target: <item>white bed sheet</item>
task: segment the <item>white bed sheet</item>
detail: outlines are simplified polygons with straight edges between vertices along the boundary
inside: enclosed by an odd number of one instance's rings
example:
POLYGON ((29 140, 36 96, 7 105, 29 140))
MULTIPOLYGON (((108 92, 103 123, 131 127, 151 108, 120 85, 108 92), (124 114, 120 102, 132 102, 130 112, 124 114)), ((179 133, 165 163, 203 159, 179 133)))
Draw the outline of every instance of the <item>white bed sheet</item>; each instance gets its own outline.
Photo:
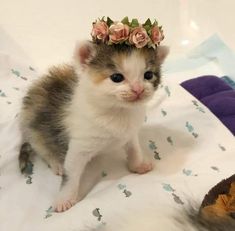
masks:
MULTIPOLYGON (((202 105, 198 101, 175 82, 166 76, 164 81, 150 106, 145 123, 140 135, 143 151, 155 160, 156 166, 154 171, 144 175, 131 174, 126 169, 124 152, 120 151, 116 153, 108 153, 95 159, 90 163, 82 180, 82 193, 89 192, 85 199, 66 212, 60 214, 52 213, 49 208, 59 189, 60 183, 60 177, 53 175, 49 168, 38 158, 35 162, 32 175, 25 177, 19 173, 17 157, 20 143, 20 133, 18 127, 18 114, 21 100, 28 86, 38 75, 31 63, 23 61, 13 53, 1 52, 0 57, 0 105, 1 109, 0 118, 0 223, 0 231, 36 230, 51 231, 62 231, 105 230, 109 231, 130 230, 155 230, 156 223, 159 230, 175 230, 176 228, 170 216, 185 207, 189 198, 201 201, 203 197, 211 187, 222 179, 234 174, 235 148, 234 137, 208 109, 202 105)), ((194 77, 193 72, 187 72, 188 77, 194 77)), ((183 72, 176 74, 181 77, 185 76, 183 72)), ((207 68, 204 66, 199 72, 207 68)))

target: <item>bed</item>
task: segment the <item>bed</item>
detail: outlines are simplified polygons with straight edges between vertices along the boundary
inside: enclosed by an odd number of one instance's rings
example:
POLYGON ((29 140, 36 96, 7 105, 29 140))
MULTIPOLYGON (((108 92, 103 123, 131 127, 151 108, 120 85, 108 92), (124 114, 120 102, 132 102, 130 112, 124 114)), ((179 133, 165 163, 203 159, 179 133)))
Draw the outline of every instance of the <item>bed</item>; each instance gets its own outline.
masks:
MULTIPOLYGON (((28 168, 29 176, 21 175, 18 166, 18 153, 21 140, 18 124, 18 115, 22 98, 31 82, 40 77, 38 71, 29 60, 19 55, 20 51, 16 54, 16 50, 9 52, 0 50, 0 105, 1 109, 0 120, 0 231, 23 230, 64 231, 103 230, 111 231, 126 230, 156 230, 156 223, 159 230, 175 230, 175 225, 171 218, 180 214, 190 201, 201 201, 208 190, 219 181, 234 174, 235 150, 234 136, 230 130, 213 114, 211 110, 191 93, 174 81, 165 73, 163 81, 149 106, 144 125, 140 133, 141 145, 147 156, 154 159, 155 165, 155 170, 143 175, 132 174, 126 169, 125 156, 122 150, 111 154, 107 151, 104 155, 96 158, 89 164, 82 178, 81 194, 87 195, 84 199, 65 213, 54 213, 51 208, 51 204, 59 189, 61 180, 59 176, 55 176, 42 160, 36 158, 34 164, 28 168)), ((187 75, 193 77, 197 76, 187 75)))

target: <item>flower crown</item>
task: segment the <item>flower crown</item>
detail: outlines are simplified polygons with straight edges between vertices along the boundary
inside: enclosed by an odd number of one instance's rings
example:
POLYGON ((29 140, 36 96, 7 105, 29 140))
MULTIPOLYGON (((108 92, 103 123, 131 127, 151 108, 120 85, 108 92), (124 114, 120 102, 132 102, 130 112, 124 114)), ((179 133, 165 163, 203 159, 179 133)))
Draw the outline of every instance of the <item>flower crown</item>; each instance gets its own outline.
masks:
POLYGON ((164 38, 163 29, 162 31, 162 26, 158 26, 156 19, 153 23, 148 18, 144 24, 140 24, 137 19, 132 19, 130 22, 127 16, 120 22, 111 20, 108 16, 106 21, 104 17, 103 18, 96 20, 93 24, 91 35, 94 42, 99 43, 101 42, 108 45, 119 44, 123 44, 131 46, 135 46, 137 48, 141 48, 146 46, 149 47, 156 48, 164 38))

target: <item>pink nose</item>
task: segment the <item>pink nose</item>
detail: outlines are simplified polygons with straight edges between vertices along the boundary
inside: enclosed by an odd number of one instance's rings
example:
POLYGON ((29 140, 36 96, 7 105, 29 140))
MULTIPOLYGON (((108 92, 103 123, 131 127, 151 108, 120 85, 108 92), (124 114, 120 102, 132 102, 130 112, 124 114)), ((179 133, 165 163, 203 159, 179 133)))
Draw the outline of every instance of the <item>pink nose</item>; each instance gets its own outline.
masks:
POLYGON ((137 95, 141 95, 144 91, 144 87, 138 83, 134 83, 136 84, 133 84, 131 90, 137 95))

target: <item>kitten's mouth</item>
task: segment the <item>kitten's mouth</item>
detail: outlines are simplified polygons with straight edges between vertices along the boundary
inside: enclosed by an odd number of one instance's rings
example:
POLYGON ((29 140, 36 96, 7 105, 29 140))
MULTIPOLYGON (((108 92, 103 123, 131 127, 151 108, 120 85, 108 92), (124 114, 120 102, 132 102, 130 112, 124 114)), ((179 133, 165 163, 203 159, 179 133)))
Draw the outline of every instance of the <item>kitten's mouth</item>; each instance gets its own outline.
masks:
POLYGON ((132 102, 134 102, 139 101, 143 99, 144 98, 138 95, 135 96, 127 99, 127 101, 132 102))
POLYGON ((121 101, 126 103, 130 105, 131 104, 139 104, 144 103, 150 99, 151 97, 151 93, 146 91, 141 94, 127 94, 119 95, 119 100, 121 100, 121 101))
POLYGON ((131 103, 134 102, 132 103, 136 102, 140 102, 146 99, 147 97, 144 95, 133 95, 133 96, 126 98, 123 99, 126 101, 131 103))

